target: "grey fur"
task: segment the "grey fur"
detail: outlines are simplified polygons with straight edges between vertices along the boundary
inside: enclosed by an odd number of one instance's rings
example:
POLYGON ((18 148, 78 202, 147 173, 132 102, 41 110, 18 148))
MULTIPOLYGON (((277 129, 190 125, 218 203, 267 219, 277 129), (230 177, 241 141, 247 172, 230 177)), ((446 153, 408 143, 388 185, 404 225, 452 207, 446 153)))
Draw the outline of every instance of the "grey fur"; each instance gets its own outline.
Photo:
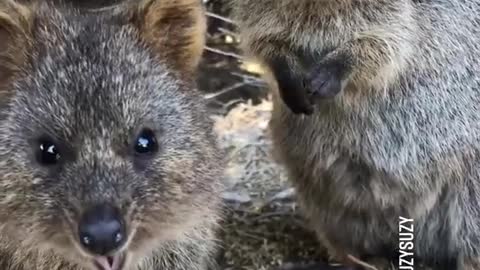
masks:
POLYGON ((345 52, 352 60, 350 76, 343 81, 345 87, 335 98, 315 101, 315 112, 311 117, 292 113, 279 96, 276 81, 270 73, 267 77, 275 90, 273 115, 271 125, 276 150, 288 169, 306 214, 310 219, 320 238, 335 256, 345 260, 345 255, 387 257, 398 245, 398 228, 399 216, 415 219, 415 251, 417 258, 439 269, 466 269, 478 269, 480 258, 480 79, 480 0, 474 0, 374 0, 355 1, 351 0, 232 0, 236 19, 239 23, 245 52, 265 63, 265 59, 281 54, 288 58, 295 73, 313 72, 327 60, 341 61, 335 56, 345 52), (300 69, 300 61, 313 62, 313 68, 300 69), (302 58, 296 51, 303 51, 320 58, 302 58))
MULTIPOLYGON (((34 8, 21 7, 9 0, 0 0, 0 26, 0 37, 6 38, 2 28, 9 25, 7 21, 31 21, 31 28, 16 36, 24 43, 14 43, 11 49, 26 47, 23 62, 15 66, 13 75, 0 88, 2 101, 0 127, 0 270, 81 270, 94 269, 93 260, 77 243, 77 224, 79 216, 89 205, 100 202, 108 202, 122 208, 130 234, 128 249, 130 263, 127 269, 150 270, 179 270, 188 269, 203 270, 212 264, 211 257, 216 248, 215 232, 220 215, 220 199, 223 153, 218 149, 207 112, 190 73, 169 69, 169 59, 150 47, 142 35, 144 29, 129 20, 126 14, 113 16, 108 12, 91 14, 43 3, 35 4, 34 8), (44 168, 37 163, 34 153, 38 146, 36 140, 44 134, 54 139, 61 149, 62 159, 57 168, 44 168), (151 128, 156 132, 160 150, 153 158, 137 158, 131 151, 131 144, 142 127, 151 128), (29 12, 12 12, 15 8, 29 12)), ((0 74, 6 72, 10 59, 0 58, 0 74)), ((185 0, 180 3, 200 6, 198 2, 185 0)), ((129 11, 138 7, 124 6, 129 11)), ((204 23, 193 19, 190 23, 204 23)), ((191 58, 200 57, 193 52, 191 58)), ((176 50, 188 50, 179 46, 176 50)))

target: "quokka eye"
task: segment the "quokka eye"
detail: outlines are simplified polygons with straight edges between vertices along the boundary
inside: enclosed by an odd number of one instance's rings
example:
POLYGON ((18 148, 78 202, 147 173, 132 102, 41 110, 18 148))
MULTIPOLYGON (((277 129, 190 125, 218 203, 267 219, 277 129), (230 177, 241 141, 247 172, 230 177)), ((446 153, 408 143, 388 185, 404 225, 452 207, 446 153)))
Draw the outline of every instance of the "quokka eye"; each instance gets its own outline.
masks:
POLYGON ((145 154, 157 152, 158 146, 156 139, 155 134, 152 130, 148 129, 143 129, 138 136, 135 141, 134 149, 137 154, 145 154))
POLYGON ((52 142, 48 140, 40 140, 38 146, 38 152, 37 156, 38 160, 42 165, 47 166, 56 164, 59 160, 60 158, 60 154, 56 145, 52 142))

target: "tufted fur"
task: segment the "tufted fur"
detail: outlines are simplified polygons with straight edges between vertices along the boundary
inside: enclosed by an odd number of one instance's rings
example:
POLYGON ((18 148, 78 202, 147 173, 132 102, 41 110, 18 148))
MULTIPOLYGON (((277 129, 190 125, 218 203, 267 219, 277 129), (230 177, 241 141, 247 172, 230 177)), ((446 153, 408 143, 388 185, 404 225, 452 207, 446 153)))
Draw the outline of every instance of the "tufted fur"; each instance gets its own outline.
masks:
POLYGON ((94 269, 93 260, 78 244, 77 227, 79 216, 90 204, 108 202, 120 208, 126 221, 129 234, 128 244, 122 250, 129 257, 126 269, 148 270, 167 269, 206 269, 215 248, 215 233, 219 216, 219 193, 222 187, 220 181, 223 158, 217 146, 203 102, 197 92, 193 77, 200 56, 204 22, 201 2, 194 0, 170 1, 157 0, 131 1, 102 11, 84 12, 60 5, 55 7, 42 1, 23 5, 9 0, 0 0, 0 117, 0 270, 81 270, 94 269), (151 157, 137 157, 132 151, 132 144, 139 131, 145 127, 155 130, 160 151, 151 157), (62 155, 61 163, 51 168, 42 167, 35 158, 39 138, 45 136, 55 141, 62 155))
POLYGON ((422 1, 400 0, 233 0, 234 12, 242 34, 243 47, 247 54, 265 64, 271 72, 266 76, 275 91, 274 109, 271 125, 276 150, 288 169, 306 214, 323 242, 337 258, 343 261, 348 253, 368 261, 376 257, 397 259, 399 216, 415 219, 415 254, 419 260, 441 269, 475 269, 480 260, 480 79, 478 72, 480 68, 480 0, 430 0, 422 1), (341 91, 330 97, 315 97, 319 78, 325 74, 340 81, 341 91))

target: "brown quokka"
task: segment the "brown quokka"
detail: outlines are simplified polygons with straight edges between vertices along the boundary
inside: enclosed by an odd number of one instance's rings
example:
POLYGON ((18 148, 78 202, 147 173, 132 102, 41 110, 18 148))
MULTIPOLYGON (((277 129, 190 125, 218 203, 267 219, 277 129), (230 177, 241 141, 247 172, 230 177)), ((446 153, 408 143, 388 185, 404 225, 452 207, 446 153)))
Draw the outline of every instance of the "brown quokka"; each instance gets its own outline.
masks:
POLYGON ((36 1, 21 4, 10 0, 0 0, 0 270, 107 270, 208 269, 216 244, 215 233, 220 215, 220 198, 223 154, 218 148, 204 104, 196 88, 194 76, 203 49, 206 24, 201 3, 196 0, 165 1, 161 0, 130 1, 98 12, 80 11, 64 5, 36 1))
POLYGON ((234 16, 239 24, 244 51, 268 67, 268 78, 274 91, 274 106, 271 127, 276 151, 288 169, 303 209, 323 242, 336 259, 345 262, 360 260, 381 269, 410 269, 412 261, 418 266, 422 263, 436 269, 480 269, 480 74, 480 0, 232 0, 234 16), (399 245, 400 222, 413 218, 414 236, 411 245, 399 245))

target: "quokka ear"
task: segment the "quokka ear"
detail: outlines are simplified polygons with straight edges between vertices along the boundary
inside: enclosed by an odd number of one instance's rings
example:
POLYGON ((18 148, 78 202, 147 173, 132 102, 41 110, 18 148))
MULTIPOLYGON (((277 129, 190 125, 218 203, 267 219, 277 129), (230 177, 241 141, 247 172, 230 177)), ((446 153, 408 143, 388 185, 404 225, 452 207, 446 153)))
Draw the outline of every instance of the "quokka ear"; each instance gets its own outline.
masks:
POLYGON ((206 19, 204 7, 201 0, 136 0, 134 6, 133 21, 140 31, 142 37, 147 44, 153 48, 155 53, 163 59, 177 71, 185 75, 193 75, 197 68, 204 50, 206 29, 206 19))
POLYGON ((26 59, 26 54, 30 45, 31 30, 33 19, 33 13, 31 7, 19 4, 12 0, 0 0, 0 99, 4 96, 7 91, 6 86, 12 76, 23 64, 26 59))

